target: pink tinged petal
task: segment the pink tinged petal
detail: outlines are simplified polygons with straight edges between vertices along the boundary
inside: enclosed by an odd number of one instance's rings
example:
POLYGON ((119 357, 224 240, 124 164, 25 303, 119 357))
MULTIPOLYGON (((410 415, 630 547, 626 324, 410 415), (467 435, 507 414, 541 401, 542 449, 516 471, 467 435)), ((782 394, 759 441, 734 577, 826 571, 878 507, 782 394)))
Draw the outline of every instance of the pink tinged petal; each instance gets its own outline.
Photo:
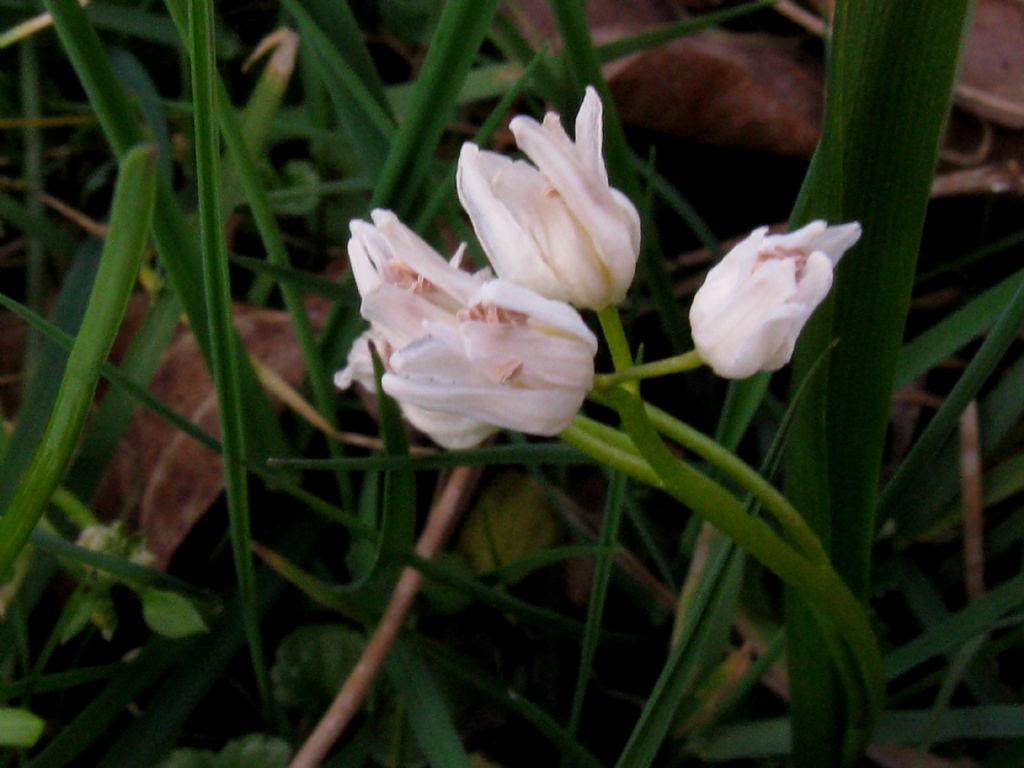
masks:
POLYGON ((764 238, 764 248, 809 253, 813 248, 813 243, 827 231, 827 223, 823 220, 815 220, 792 232, 775 235, 769 235, 764 238))
POLYGON ((393 347, 400 348, 426 335, 425 323, 446 323, 454 325, 456 321, 453 314, 418 295, 391 285, 383 285, 377 290, 364 297, 359 311, 393 347))
POLYGON ((428 244, 406 226, 390 211, 377 209, 372 212, 371 216, 378 230, 386 240, 390 248, 392 260, 403 263, 425 279, 435 288, 453 299, 452 305, 463 303, 476 286, 472 276, 454 268, 428 244))
POLYGON ((460 335, 456 333, 449 339, 430 337, 424 338, 394 353, 390 359, 390 368, 399 376, 403 378, 441 386, 457 384, 472 384, 484 386, 492 383, 486 373, 477 367, 462 351, 460 335))
POLYGON ((569 424, 583 402, 585 391, 558 389, 512 389, 498 386, 440 385, 402 378, 390 373, 383 377, 383 389, 402 403, 437 411, 455 413, 502 427, 535 435, 550 436, 562 431, 569 424))
POLYGON ((529 285, 546 292, 559 289, 559 281, 546 262, 530 232, 521 225, 517 217, 516 208, 498 194, 497 185, 502 176, 514 176, 517 184, 502 184, 503 189, 522 190, 522 196, 530 197, 530 190, 543 190, 543 182, 536 170, 489 152, 481 152, 474 144, 466 143, 461 150, 457 174, 457 189, 460 201, 469 216, 475 232, 491 263, 499 276, 529 285))
POLYGON ((793 301, 799 301, 811 306, 812 310, 823 301, 831 287, 834 273, 833 262, 827 254, 821 251, 814 251, 809 255, 803 268, 793 301))
POLYGON ((566 335, 579 339, 596 355, 598 346, 597 339, 583 321, 578 312, 566 303, 546 298, 525 287, 506 280, 499 279, 487 283, 479 288, 472 298, 472 303, 492 304, 506 310, 528 316, 531 326, 548 333, 566 335))
MULTIPOLYGON (((590 162, 584 162, 576 148, 567 138, 563 141, 564 132, 558 126, 558 134, 550 129, 552 122, 546 119, 544 127, 531 120, 517 117, 509 124, 519 145, 558 192, 581 229, 587 233, 600 267, 608 273, 609 283, 613 274, 619 278, 626 273, 631 277, 638 253, 640 230, 639 217, 631 203, 622 195, 615 196, 602 175, 595 174, 589 168, 590 162)), ((628 288, 628 283, 612 282, 614 300, 620 300, 628 288)))
POLYGON ((519 387, 564 387, 588 391, 592 385, 594 372, 593 354, 587 345, 577 340, 546 335, 522 326, 481 322, 466 322, 459 329, 466 355, 478 369, 486 373, 492 382, 519 387))

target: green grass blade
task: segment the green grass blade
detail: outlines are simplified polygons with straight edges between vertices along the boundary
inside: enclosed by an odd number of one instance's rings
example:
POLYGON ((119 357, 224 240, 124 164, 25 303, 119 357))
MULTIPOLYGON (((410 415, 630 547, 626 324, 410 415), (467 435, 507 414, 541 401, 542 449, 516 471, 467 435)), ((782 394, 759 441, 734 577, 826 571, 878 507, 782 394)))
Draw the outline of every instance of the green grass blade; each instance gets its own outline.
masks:
POLYGON ((742 555, 734 547, 722 547, 708 570, 708 576, 700 581, 668 659, 645 706, 638 722, 616 763, 616 768, 645 768, 653 763, 688 688, 697 673, 702 647, 709 639, 711 622, 705 619, 714 612, 716 604, 723 601, 732 603, 729 593, 730 579, 724 578, 734 558, 742 555))
MULTIPOLYGON (((103 46, 83 10, 75 0, 47 0, 46 7, 51 14, 65 53, 73 65, 107 139, 119 159, 133 146, 143 140, 143 134, 134 118, 135 109, 117 80, 103 46)), ((176 201, 166 180, 158 182, 157 205, 153 226, 155 241, 170 279, 182 301, 202 348, 207 349, 206 318, 199 275, 199 253, 185 245, 193 240, 176 201)))
POLYGON ((347 129, 350 138, 369 175, 376 179, 379 175, 386 159, 390 142, 395 130, 394 122, 385 105, 380 103, 374 95, 374 87, 366 84, 332 42, 318 22, 298 0, 283 0, 282 6, 297 21, 304 44, 309 46, 342 125, 347 129))
POLYGON ((303 6, 337 52, 342 56, 347 66, 359 80, 368 95, 375 100, 380 107, 387 108, 388 104, 384 87, 371 56, 367 48, 365 39, 348 2, 334 2, 330 0, 305 0, 303 6))
POLYGON ((970 363, 901 464, 896 473, 885 487, 879 501, 879 516, 885 520, 903 501, 902 496, 917 478, 930 471, 932 463, 946 441, 953 432, 963 411, 976 396, 1016 337, 1024 317, 1024 281, 1019 281, 1013 295, 995 325, 973 357, 970 363))
MULTIPOLYGON (((38 370, 33 373, 24 387, 14 429, 10 436, 0 442, 0 511, 5 508, 16 491, 33 454, 26 450, 13 450, 14 446, 33 446, 38 444, 49 420, 67 359, 67 354, 53 345, 45 345, 43 349, 38 370)), ((73 338, 67 333, 77 331, 81 323, 101 258, 101 244, 95 240, 88 240, 79 251, 66 275, 52 310, 53 323, 42 322, 68 337, 67 351, 73 346, 73 338)), ((0 303, 22 316, 39 316, 31 310, 0 293, 0 303)))
POLYGON ((214 594, 169 574, 117 557, 76 545, 44 531, 34 531, 31 537, 32 545, 38 549, 71 562, 90 567, 133 585, 149 587, 176 592, 202 603, 206 610, 220 610, 220 599, 214 594))
POLYGON ((92 293, 47 426, 32 459, 0 522, 0 574, 5 574, 40 518, 69 461, 90 407, 102 364, 110 350, 127 305, 146 243, 153 210, 156 177, 155 158, 150 148, 142 147, 128 153, 122 163, 113 203, 108 236, 92 293))
POLYGON ((582 714, 584 701, 591 675, 594 656, 596 652, 609 584, 611 579, 623 510, 626 485, 626 477, 620 473, 612 473, 608 488, 599 539, 598 550, 589 600, 585 631, 567 728, 568 734, 576 736, 582 714))
MULTIPOLYGON (((828 100, 823 138, 793 219, 796 224, 821 216, 840 221, 859 220, 865 232, 859 245, 842 261, 830 302, 802 338, 793 378, 799 382, 833 337, 841 341, 829 362, 829 374, 813 391, 795 424, 794 442, 800 446, 790 455, 788 487, 792 498, 826 542, 837 570, 862 600, 868 593, 877 491, 892 385, 937 151, 950 102, 953 78, 969 5, 968 0, 914 0, 893 5, 883 0, 838 4, 829 59, 828 100)), ((829 675, 821 641, 795 609, 790 625, 792 656, 803 668, 793 668, 794 761, 798 767, 837 763, 842 715, 829 675)))
MULTIPOLYGON (((219 77, 214 76, 212 85, 216 90, 216 107, 217 118, 241 189, 248 203, 271 265, 282 270, 291 270, 290 261, 279 226, 261 181, 250 144, 252 137, 244 133, 229 100, 227 91, 219 77)), ((325 368, 301 294, 289 284, 281 284, 281 292, 303 355, 316 406, 321 415, 331 424, 336 421, 332 382, 325 368)), ((182 0, 167 0, 167 6, 184 34, 185 30, 185 15, 182 0)), ((339 481, 344 495, 348 495, 347 481, 339 475, 339 481)), ((341 452, 336 444, 330 442, 332 456, 340 456, 341 452)))
POLYGON ((492 446, 474 449, 439 451, 435 453, 393 456, 384 455, 360 458, 326 459, 298 459, 282 458, 270 459, 268 465, 299 469, 316 470, 344 469, 354 471, 413 469, 420 470, 447 469, 462 466, 493 466, 590 464, 593 460, 575 448, 555 443, 536 443, 532 444, 492 446))
POLYGON ((239 351, 234 348, 237 342, 232 323, 231 294, 222 207, 219 136, 217 110, 216 68, 213 7, 209 0, 189 0, 189 27, 192 46, 192 87, 195 107, 194 127, 204 290, 209 326, 213 375, 216 388, 224 461, 224 475, 232 549, 248 644, 265 717, 269 720, 271 709, 270 688, 259 625, 250 539, 250 513, 246 470, 242 462, 247 456, 243 425, 246 408, 239 373, 239 351))
POLYGON ((410 638, 405 641, 428 658, 433 664, 472 687, 493 701, 498 706, 521 717, 532 725, 556 747, 574 768, 601 768, 601 763, 587 751, 552 718, 538 706, 529 701, 507 685, 495 680, 491 676, 479 669, 477 663, 440 645, 416 638, 410 638))
POLYGON ((903 386, 924 373, 947 357, 952 355, 998 320, 1024 282, 1024 269, 1006 278, 910 341, 902 349, 895 373, 894 388, 903 386))
POLYGON ((47 250, 56 255, 69 259, 75 251, 75 244, 72 238, 62 229, 54 226, 44 217, 36 214, 4 192, 0 192, 0 221, 5 223, 40 241, 47 250))
POLYGON ((754 1, 717 11, 702 14, 695 18, 689 18, 597 46, 598 56, 602 62, 608 62, 667 43, 680 37, 684 37, 747 15, 772 6, 778 0, 754 0, 754 1))
MULTIPOLYGON (((104 363, 100 372, 109 382, 172 426, 215 453, 223 453, 221 443, 157 398, 110 363, 104 363)), ((362 530, 357 519, 321 498, 302 489, 290 477, 276 474, 257 464, 248 464, 250 471, 260 476, 270 488, 278 489, 296 499, 328 520, 344 524, 352 531, 358 533, 362 530)), ((22 305, 0 294, 0 305, 9 309, 34 328, 40 331, 64 350, 70 350, 73 345, 72 337, 22 305)), ((32 408, 32 413, 49 412, 49 400, 39 396, 32 408)), ((17 480, 14 470, 10 469, 16 462, 7 459, 0 467, 5 474, 1 476, 6 481, 8 473, 17 480)), ((26 422, 19 418, 18 429, 26 422)))
POLYGON ((351 299, 348 292, 335 281, 291 267, 270 263, 261 259, 230 253, 229 258, 232 264, 257 274, 271 278, 277 282, 291 286, 302 292, 315 294, 356 309, 358 308, 358 302, 351 299))
MULTIPOLYGON (((83 437, 82 444, 65 480, 65 485, 80 497, 90 498, 115 452, 118 444, 132 417, 137 401, 119 388, 107 393, 83 437)), ((161 291, 153 297, 151 305, 134 336, 118 367, 123 374, 144 388, 158 366, 163 353, 177 329, 181 311, 180 303, 171 291, 161 291)))
MULTIPOLYGON (((136 120, 132 103, 117 81, 109 57, 85 13, 76 0, 47 0, 46 7, 51 14, 64 51, 73 66, 106 137, 119 159, 134 145, 143 140, 143 133, 136 120)), ((203 298, 202 265, 195 232, 186 221, 167 179, 160 177, 157 186, 157 201, 153 222, 153 238, 170 282, 181 301, 204 358, 211 364, 211 354, 206 305, 203 298)), ((246 356, 242 356, 239 364, 242 377, 241 387, 248 404, 246 427, 255 455, 265 455, 282 450, 285 444, 284 437, 246 356)), ((237 343, 235 353, 241 353, 241 344, 237 343)))
POLYGON ((69 671, 7 682, 0 682, 0 699, 8 700, 24 696, 30 692, 36 694, 59 692, 76 687, 108 680, 126 666, 123 662, 115 662, 110 664, 78 667, 69 671))
POLYGON ((499 0, 449 0, 444 6, 414 88, 412 100, 391 145, 372 200, 372 207, 392 208, 401 217, 407 216, 420 193, 436 146, 451 116, 463 82, 486 34, 499 0))
POLYGON ((385 664, 385 671, 402 700, 405 712, 429 765, 435 768, 470 768, 470 762, 440 692, 434 682, 426 665, 402 642, 395 645, 385 664))
POLYGON ((153 686, 173 664, 175 657, 174 651, 176 643, 160 638, 149 642, 131 662, 76 714, 74 720, 59 731, 40 753, 27 763, 27 768, 62 768, 71 764, 91 745, 106 734, 107 727, 141 694, 153 686))
POLYGON ((956 648, 976 636, 987 632, 993 624, 1009 613, 1019 609, 1024 602, 1024 575, 1019 575, 991 590, 984 596, 932 626, 918 637, 887 655, 883 662, 886 676, 891 679, 910 670, 933 657, 956 648))

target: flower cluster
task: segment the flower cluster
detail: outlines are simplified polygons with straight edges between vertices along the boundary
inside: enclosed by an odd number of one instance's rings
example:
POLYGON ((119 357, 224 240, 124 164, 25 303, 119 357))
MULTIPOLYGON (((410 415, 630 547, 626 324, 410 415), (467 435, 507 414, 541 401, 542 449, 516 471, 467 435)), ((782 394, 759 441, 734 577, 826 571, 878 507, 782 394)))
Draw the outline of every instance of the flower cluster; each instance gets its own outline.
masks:
MULTIPOLYGON (((593 383, 597 341, 574 307, 599 310, 622 301, 633 278, 640 247, 640 218, 629 198, 610 186, 602 155, 602 104, 593 88, 588 88, 576 120, 574 141, 568 137, 557 115, 549 112, 542 123, 520 115, 509 124, 518 145, 531 162, 510 159, 465 143, 458 162, 458 197, 493 268, 471 274, 461 268, 463 245, 449 262, 388 211, 374 210, 371 223, 353 220, 348 250, 351 266, 362 299, 361 314, 372 326, 355 341, 346 367, 335 376, 337 387, 374 387, 371 344, 384 364, 383 389, 398 401, 407 420, 445 448, 473 447, 501 427, 544 436, 557 434, 572 421, 593 383)), ((789 359, 801 327, 829 290, 836 261, 860 236, 859 224, 828 227, 819 220, 790 235, 770 236, 760 228, 723 258, 694 299, 690 316, 697 353, 720 375, 736 379, 783 366, 789 359)))
POLYGON ((592 385, 597 341, 572 306, 545 298, 522 286, 491 276, 487 270, 472 275, 459 268, 462 248, 449 263, 388 211, 373 211, 373 225, 352 221, 348 255, 362 300, 361 315, 371 323, 371 330, 361 336, 350 353, 348 366, 335 377, 336 385, 346 389, 354 380, 372 389, 373 371, 368 345, 373 342, 386 368, 381 386, 401 404, 407 419, 444 447, 459 448, 474 445, 501 427, 542 435, 555 435, 569 423, 592 385))
POLYGON ((407 420, 444 447, 459 448, 475 445, 498 429, 507 428, 538 435, 555 435, 569 424, 592 385, 597 341, 570 302, 578 307, 601 308, 621 301, 631 283, 639 251, 640 223, 636 209, 622 193, 610 187, 602 156, 602 105, 595 91, 589 87, 576 122, 576 142, 570 139, 553 113, 541 123, 520 116, 510 124, 520 147, 537 166, 464 145, 458 167, 458 194, 497 276, 484 269, 472 275, 460 268, 462 247, 449 263, 387 210, 372 212, 372 224, 353 220, 347 252, 362 300, 361 313, 372 327, 355 342, 346 366, 334 380, 343 390, 355 382, 373 389, 372 343, 385 366, 382 388, 399 402, 407 420))

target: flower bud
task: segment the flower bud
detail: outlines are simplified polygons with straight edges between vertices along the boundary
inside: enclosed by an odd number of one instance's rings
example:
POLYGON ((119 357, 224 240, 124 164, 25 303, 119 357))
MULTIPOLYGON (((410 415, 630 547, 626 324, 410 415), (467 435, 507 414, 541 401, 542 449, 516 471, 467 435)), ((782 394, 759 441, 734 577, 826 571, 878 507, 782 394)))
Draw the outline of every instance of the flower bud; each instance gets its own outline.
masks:
POLYGON ((767 227, 760 227, 730 251, 710 272, 694 298, 690 311, 692 334, 696 349, 706 363, 720 376, 733 379, 745 378, 759 371, 774 371, 789 362, 797 339, 805 323, 831 287, 834 268, 845 251, 856 243, 862 231, 858 222, 829 227, 819 219, 792 233, 784 235, 767 235, 767 227))
POLYGON ((492 278, 487 270, 472 275, 458 268, 461 249, 450 264, 388 211, 373 211, 374 225, 353 221, 349 252, 353 272, 363 300, 360 314, 371 323, 371 330, 359 338, 349 355, 348 366, 334 378, 338 387, 347 388, 354 380, 372 389, 373 375, 368 345, 372 340, 385 366, 383 389, 397 400, 408 420, 446 448, 472 447, 500 427, 541 435, 555 435, 571 422, 592 384, 597 341, 574 309, 564 303, 545 299, 527 288, 492 278))
POLYGON ((567 135, 557 114, 548 113, 542 123, 520 115, 509 123, 519 147, 535 164, 510 159, 465 143, 459 156, 457 194, 498 277, 529 287, 543 296, 596 310, 622 301, 633 279, 640 243, 640 219, 630 199, 609 185, 602 154, 602 104, 595 90, 589 86, 576 119, 575 144, 567 135))

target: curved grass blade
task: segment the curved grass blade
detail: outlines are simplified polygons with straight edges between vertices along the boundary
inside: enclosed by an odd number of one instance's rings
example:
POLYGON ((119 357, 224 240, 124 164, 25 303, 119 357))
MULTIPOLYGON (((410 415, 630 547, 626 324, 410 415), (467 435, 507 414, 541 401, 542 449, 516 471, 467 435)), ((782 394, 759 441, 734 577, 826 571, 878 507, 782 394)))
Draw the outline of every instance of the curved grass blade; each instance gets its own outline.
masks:
POLYGON ((194 128, 203 285, 207 313, 213 377, 216 390, 224 460, 224 475, 232 550, 250 654, 266 721, 272 711, 270 687, 260 631, 250 541, 250 516, 247 475, 243 461, 247 455, 243 425, 246 408, 240 379, 238 342, 233 327, 231 294, 222 206, 219 137, 217 114, 216 69, 213 8, 211 0, 189 0, 189 28, 192 47, 191 68, 194 105, 194 128))
MULTIPOLYGON (((33 446, 38 445, 50 417, 68 355, 51 344, 43 347, 39 366, 24 388, 14 429, 10 436, 0 442, 0 512, 10 502, 33 455, 30 450, 13 450, 13 446, 33 446)), ((22 317, 28 316, 36 318, 67 338, 66 350, 71 351, 74 340, 69 332, 79 329, 99 265, 101 254, 101 242, 90 238, 80 249, 67 273, 51 312, 53 323, 43 320, 34 312, 0 293, 0 303, 22 317)), ((31 323, 31 327, 38 331, 40 327, 31 323)))
POLYGON ((460 90, 489 27, 499 0, 449 0, 444 6, 414 88, 410 105, 392 142, 372 199, 372 207, 392 208, 401 218, 410 213, 412 205, 418 198, 437 144, 454 109, 460 90))
POLYGON ((601 768, 601 763, 587 751, 551 717, 539 707, 523 697, 512 689, 479 670, 475 662, 451 651, 441 645, 417 638, 409 638, 404 641, 414 647, 449 674, 463 681, 490 699, 499 706, 521 717, 533 726, 554 745, 560 749, 564 758, 575 768, 601 768))
POLYGON ((894 388, 898 388, 923 374, 936 364, 957 351, 998 320, 1001 314, 1009 305, 1020 286, 1024 284, 1024 270, 1020 270, 976 297, 907 343, 901 351, 894 378, 894 388))
MULTIPOLYGON (((121 159, 129 149, 144 140, 143 132, 135 119, 133 104, 117 80, 106 50, 77 0, 45 0, 64 51, 73 66, 106 137, 116 156, 121 159)), ((157 203, 153 218, 153 238, 168 278, 182 304, 205 361, 212 363, 206 306, 203 299, 202 266, 195 232, 186 220, 167 179, 160 177, 157 183, 157 203)), ((260 386, 246 356, 242 354, 239 364, 242 377, 242 389, 249 406, 245 425, 256 455, 263 456, 283 450, 286 442, 266 396, 260 386)), ((241 343, 236 341, 236 351, 241 351, 241 343)))
POLYGON ((533 444, 492 446, 474 449, 439 451, 435 453, 407 455, 386 455, 361 458, 323 459, 276 458, 268 460, 268 465, 310 470, 325 470, 344 469, 355 471, 412 469, 419 470, 447 469, 462 466, 539 465, 589 464, 595 461, 575 448, 555 443, 535 443, 533 444))
POLYGON ((584 700, 590 679, 593 661, 597 648, 606 599, 612 573, 622 517, 627 478, 620 473, 614 472, 611 477, 606 495, 606 500, 599 541, 599 547, 588 605, 588 612, 567 730, 571 736, 576 737, 583 708, 584 700))
POLYGON ((385 664, 385 671, 403 701, 405 712, 428 763, 436 768, 470 768, 470 762, 441 694, 434 682, 426 665, 403 642, 396 642, 385 664))
POLYGON ((42 514, 68 463, 89 410, 102 365, 112 345, 130 296, 146 242, 153 210, 157 174, 154 154, 149 147, 140 147, 128 153, 122 163, 113 202, 109 233, 96 279, 75 345, 72 350, 50 419, 31 461, 0 522, 0 577, 5 574, 28 538, 42 514))

